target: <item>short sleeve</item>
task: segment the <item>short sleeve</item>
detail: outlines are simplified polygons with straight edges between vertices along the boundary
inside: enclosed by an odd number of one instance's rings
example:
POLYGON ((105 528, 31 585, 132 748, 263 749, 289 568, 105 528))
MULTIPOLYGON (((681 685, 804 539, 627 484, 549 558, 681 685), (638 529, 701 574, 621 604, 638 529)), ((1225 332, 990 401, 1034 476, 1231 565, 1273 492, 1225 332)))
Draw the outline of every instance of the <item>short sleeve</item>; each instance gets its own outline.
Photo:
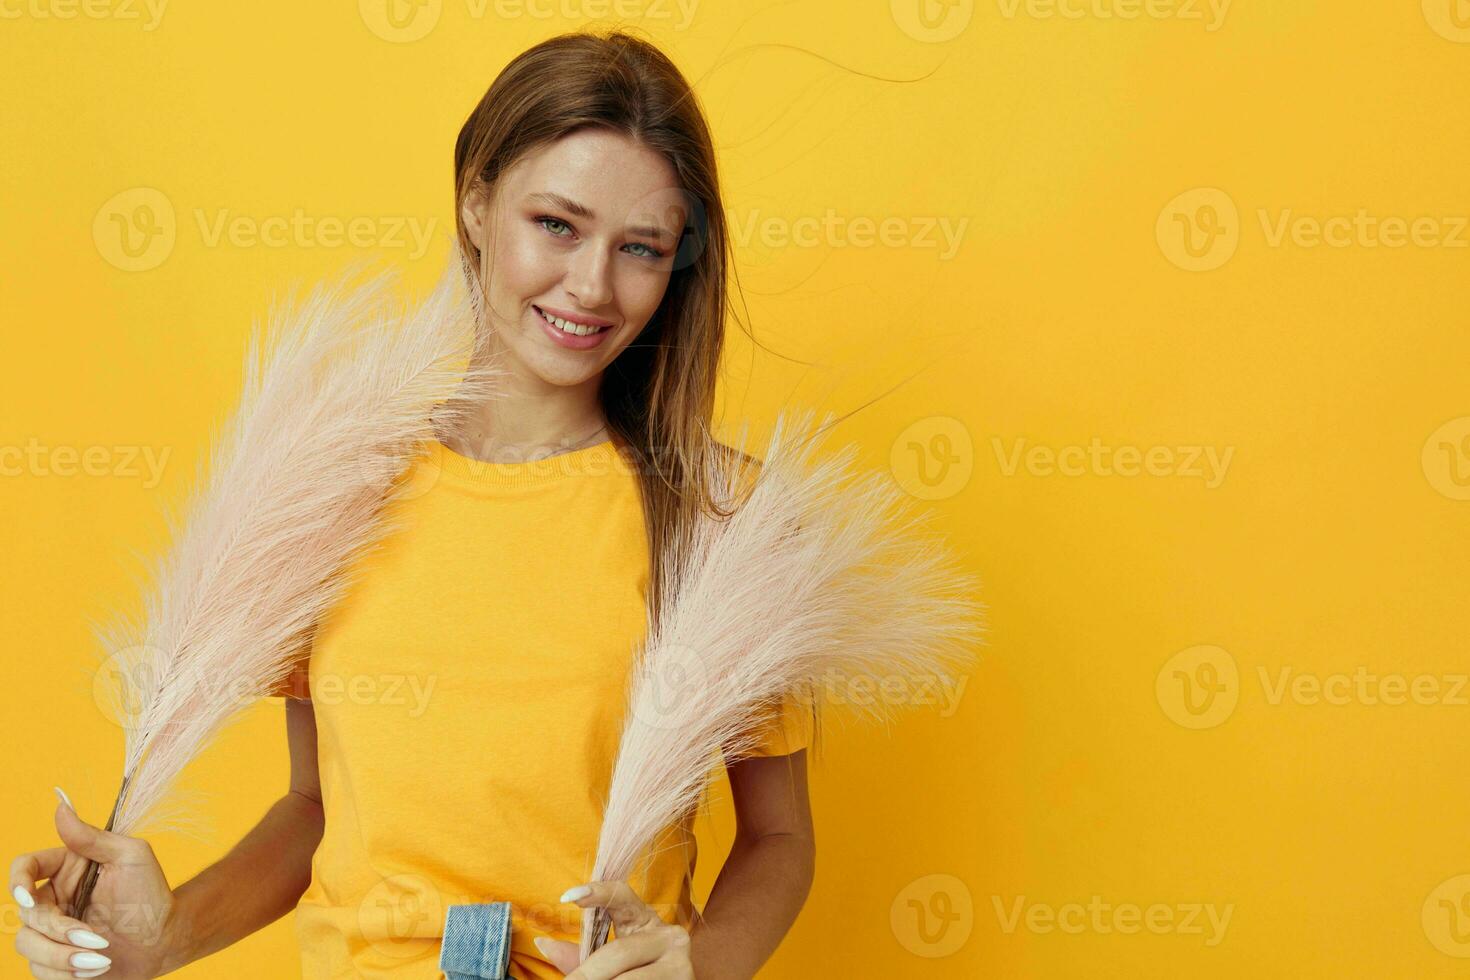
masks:
POLYGON ((310 629, 300 636, 299 645, 291 672, 264 696, 306 700, 310 700, 309 679, 310 652, 315 635, 314 629, 310 629))
POLYGON ((811 746, 815 722, 811 700, 808 696, 792 694, 783 700, 779 711, 764 720, 756 729, 758 741, 754 749, 747 754, 753 757, 769 757, 789 755, 811 746))
POLYGON ((310 700, 308 672, 308 661, 301 661, 295 666, 287 677, 265 696, 270 697, 290 698, 300 700, 310 700))

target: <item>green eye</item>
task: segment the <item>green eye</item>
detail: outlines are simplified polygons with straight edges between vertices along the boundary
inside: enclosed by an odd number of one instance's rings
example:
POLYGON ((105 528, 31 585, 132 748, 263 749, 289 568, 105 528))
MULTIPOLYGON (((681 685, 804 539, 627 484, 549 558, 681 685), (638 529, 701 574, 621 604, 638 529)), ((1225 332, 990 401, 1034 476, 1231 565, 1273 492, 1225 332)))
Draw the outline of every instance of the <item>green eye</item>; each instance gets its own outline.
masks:
MULTIPOLYGON (((556 237, 566 237, 572 233, 571 226, 564 221, 548 215, 541 215, 532 219, 556 237)), ((626 247, 645 250, 640 253, 632 253, 641 257, 656 259, 664 257, 663 252, 645 243, 635 242, 626 247)))

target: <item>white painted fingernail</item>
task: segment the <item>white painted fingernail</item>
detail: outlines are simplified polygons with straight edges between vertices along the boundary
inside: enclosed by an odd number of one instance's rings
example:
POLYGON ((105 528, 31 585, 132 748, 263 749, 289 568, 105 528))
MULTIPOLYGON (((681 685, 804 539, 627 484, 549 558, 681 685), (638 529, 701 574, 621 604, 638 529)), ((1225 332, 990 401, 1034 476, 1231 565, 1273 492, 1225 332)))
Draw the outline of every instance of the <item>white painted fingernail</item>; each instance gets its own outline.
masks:
POLYGON ((68 939, 72 944, 88 949, 100 949, 105 948, 110 944, 108 940, 93 932, 80 928, 73 928, 66 933, 68 939))
POLYGON ((583 885, 569 889, 560 897, 559 901, 564 902, 575 902, 591 894, 592 889, 589 886, 583 885))
POLYGON ((111 962, 110 958, 94 952, 80 952, 72 955, 69 960, 70 965, 78 968, 87 970, 110 966, 111 962))
POLYGON ((75 813, 75 808, 65 793, 58 785, 53 788, 63 803, 75 813))
POLYGON ((533 938, 533 943, 539 952, 545 957, 549 957, 549 948, 550 944, 548 940, 543 937, 538 936, 533 938))
POLYGON ((103 975, 109 971, 109 967, 97 970, 85 971, 74 971, 73 976, 77 978, 91 978, 103 975))
POLYGON ((35 907, 35 900, 23 886, 19 885, 13 887, 12 892, 14 898, 19 905, 27 909, 35 907))

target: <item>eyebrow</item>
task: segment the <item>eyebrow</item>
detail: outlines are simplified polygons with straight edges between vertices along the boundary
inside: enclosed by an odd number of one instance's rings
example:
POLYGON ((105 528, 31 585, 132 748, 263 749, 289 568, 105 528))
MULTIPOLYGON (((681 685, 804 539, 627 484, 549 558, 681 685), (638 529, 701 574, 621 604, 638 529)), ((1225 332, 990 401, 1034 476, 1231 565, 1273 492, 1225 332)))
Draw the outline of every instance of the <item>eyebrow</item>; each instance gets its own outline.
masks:
MULTIPOLYGON (((554 192, 536 192, 528 195, 529 198, 541 200, 561 208, 578 217, 595 220, 596 216, 592 210, 576 201, 554 192)), ((668 233, 661 229, 651 226, 629 227, 628 232, 661 241, 669 237, 668 233)))

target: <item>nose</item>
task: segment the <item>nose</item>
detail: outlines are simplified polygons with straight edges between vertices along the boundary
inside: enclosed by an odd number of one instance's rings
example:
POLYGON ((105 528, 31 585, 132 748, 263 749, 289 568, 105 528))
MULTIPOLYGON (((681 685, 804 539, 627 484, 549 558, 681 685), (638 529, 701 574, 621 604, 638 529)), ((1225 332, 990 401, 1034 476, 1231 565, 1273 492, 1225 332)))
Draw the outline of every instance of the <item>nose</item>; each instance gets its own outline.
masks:
POLYGON ((603 250, 590 242, 575 251, 570 261, 564 283, 567 291, 585 311, 592 312, 606 305, 612 297, 611 262, 603 250))

